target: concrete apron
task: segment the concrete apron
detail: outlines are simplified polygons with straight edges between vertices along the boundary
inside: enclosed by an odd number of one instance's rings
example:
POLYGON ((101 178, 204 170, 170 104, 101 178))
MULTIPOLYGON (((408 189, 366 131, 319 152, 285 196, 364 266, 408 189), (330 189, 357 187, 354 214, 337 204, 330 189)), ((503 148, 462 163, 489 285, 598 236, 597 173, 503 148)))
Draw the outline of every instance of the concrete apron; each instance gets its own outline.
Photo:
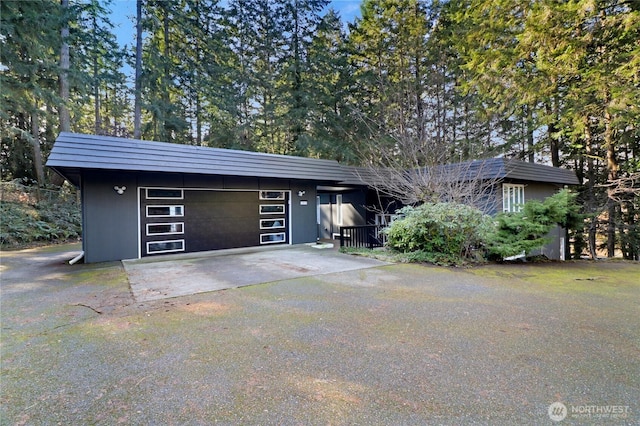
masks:
POLYGON ((214 291, 294 278, 369 268, 388 264, 379 260, 343 254, 331 249, 320 249, 307 245, 264 247, 148 257, 142 259, 122 260, 134 298, 139 302, 170 298, 204 292, 214 291))

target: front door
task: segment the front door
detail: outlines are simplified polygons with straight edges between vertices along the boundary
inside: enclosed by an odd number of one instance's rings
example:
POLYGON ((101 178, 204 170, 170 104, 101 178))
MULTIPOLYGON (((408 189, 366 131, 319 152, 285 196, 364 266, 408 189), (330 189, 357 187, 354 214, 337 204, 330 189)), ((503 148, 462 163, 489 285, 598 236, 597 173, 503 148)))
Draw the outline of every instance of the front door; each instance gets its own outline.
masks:
POLYGON ((334 235, 335 234, 339 233, 339 227, 336 222, 337 210, 338 206, 336 204, 336 194, 322 193, 318 195, 320 203, 319 208, 320 213, 319 234, 321 239, 333 239, 334 235))

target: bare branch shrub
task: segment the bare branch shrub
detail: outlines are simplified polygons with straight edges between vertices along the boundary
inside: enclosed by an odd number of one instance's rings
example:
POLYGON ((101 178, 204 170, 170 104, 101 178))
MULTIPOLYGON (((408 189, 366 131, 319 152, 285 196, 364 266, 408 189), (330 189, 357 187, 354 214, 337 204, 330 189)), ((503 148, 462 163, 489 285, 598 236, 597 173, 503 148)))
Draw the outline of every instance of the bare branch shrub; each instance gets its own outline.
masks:
POLYGON ((630 173, 629 176, 620 177, 612 181, 609 181, 605 184, 597 185, 607 189, 608 198, 616 202, 621 202, 626 201, 629 199, 640 197, 640 172, 630 173))
POLYGON ((499 171, 492 167, 490 162, 481 160, 451 163, 446 148, 417 137, 409 131, 389 135, 380 142, 369 146, 367 151, 362 155, 366 162, 366 166, 357 169, 358 178, 372 187, 380 194, 398 200, 407 205, 415 205, 423 203, 454 202, 472 206, 486 213, 496 211, 496 201, 495 193, 499 179, 499 171))

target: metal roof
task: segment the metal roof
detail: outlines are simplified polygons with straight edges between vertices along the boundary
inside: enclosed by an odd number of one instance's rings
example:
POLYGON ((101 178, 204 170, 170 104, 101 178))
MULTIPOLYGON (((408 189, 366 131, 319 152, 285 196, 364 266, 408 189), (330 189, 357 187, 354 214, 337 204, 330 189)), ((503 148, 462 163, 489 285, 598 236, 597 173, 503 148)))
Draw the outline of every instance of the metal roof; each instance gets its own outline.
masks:
POLYGON ((553 183, 572 185, 578 185, 579 183, 574 171, 557 167, 502 158, 494 158, 485 160, 477 160, 470 163, 469 171, 475 170, 478 175, 488 179, 495 179, 493 178, 553 183))
MULTIPOLYGON (((367 180, 385 174, 373 173, 367 169, 341 165, 336 161, 234 150, 138 140, 105 136, 79 134, 63 132, 58 137, 50 154, 46 165, 77 185, 81 170, 89 169, 98 170, 136 171, 238 176, 311 180, 348 185, 365 185, 367 180)), ((512 179, 575 185, 579 184, 574 171, 543 165, 499 158, 442 166, 453 169, 464 179, 512 179)))
POLYGON ((63 132, 58 137, 48 158, 47 165, 68 179, 83 169, 157 172, 262 177, 340 182, 350 176, 345 168, 335 161, 225 149, 146 141, 114 137, 79 134, 63 132))
MULTIPOLYGON (((443 165, 435 167, 435 175, 439 179, 447 179, 468 181, 473 180, 494 180, 501 181, 506 179, 572 185, 578 185, 579 183, 574 171, 535 163, 530 163, 502 158, 490 158, 492 159, 479 160, 443 165)), ((342 183, 356 185, 365 183, 374 184, 383 179, 393 179, 398 174, 391 171, 386 171, 382 169, 375 171, 370 168, 363 168, 349 167, 351 177, 342 183)), ((430 171, 426 168, 421 170, 418 174, 430 171)), ((409 177, 413 171, 409 170, 405 172, 409 177)))

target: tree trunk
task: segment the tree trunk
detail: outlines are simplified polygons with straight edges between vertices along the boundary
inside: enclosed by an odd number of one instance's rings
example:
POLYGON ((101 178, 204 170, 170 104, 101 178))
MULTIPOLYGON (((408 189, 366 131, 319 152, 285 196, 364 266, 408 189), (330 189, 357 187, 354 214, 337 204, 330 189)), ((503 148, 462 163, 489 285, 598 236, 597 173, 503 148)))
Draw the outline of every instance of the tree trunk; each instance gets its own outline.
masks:
MULTIPOLYGON (((584 138, 587 168, 586 173, 586 182, 581 182, 586 185, 586 207, 588 212, 593 214, 597 210, 596 205, 594 184, 595 186, 595 170, 594 157, 592 143, 592 136, 591 129, 589 125, 589 117, 585 115, 584 120, 585 129, 584 134, 584 138)), ((588 232, 588 239, 590 251, 590 254, 593 260, 596 260, 596 232, 597 218, 595 215, 591 220, 592 222, 588 232)))
POLYGON ((597 260, 597 231, 599 219, 597 214, 592 214, 590 220, 588 231, 588 241, 589 253, 592 260, 597 260))
POLYGON ((40 129, 38 100, 35 101, 34 109, 31 115, 31 142, 33 153, 33 163, 37 181, 38 183, 38 187, 44 186, 45 182, 44 168, 40 143, 40 129))
POLYGON ((301 42, 299 37, 300 27, 298 5, 296 1, 293 6, 293 22, 294 26, 293 31, 294 71, 292 88, 293 94, 293 113, 290 119, 292 120, 291 127, 291 135, 288 146, 285 148, 287 154, 295 152, 300 135, 302 132, 301 117, 302 119, 302 97, 301 93, 302 87, 300 47, 301 42))
POLYGON ((163 52, 164 58, 163 65, 164 83, 162 89, 162 116, 160 122, 162 139, 167 142, 172 142, 172 133, 168 127, 168 122, 170 110, 170 96, 169 91, 171 86, 170 69, 170 32, 169 7, 168 3, 163 3, 163 10, 164 14, 163 19, 163 28, 164 48, 163 52))
MULTIPOLYGON (((102 124, 99 89, 100 89, 99 78, 99 72, 98 55, 94 53, 93 58, 93 68, 94 102, 95 134, 102 134, 102 124)), ((97 23, 96 16, 94 13, 92 17, 93 33, 93 40, 94 48, 97 48, 98 43, 96 38, 97 27, 97 23)))
MULTIPOLYGON (((606 157, 608 177, 608 182, 614 182, 618 176, 618 166, 613 138, 612 121, 611 115, 607 107, 605 107, 604 114, 604 122, 605 126, 604 133, 604 139, 606 150, 606 157)), ((613 201, 612 197, 609 196, 608 205, 609 203, 608 212, 607 239, 607 257, 615 257, 615 239, 616 227, 617 205, 613 201)), ((605 102, 608 106, 609 100, 608 93, 605 97, 605 102)), ((612 190, 609 186, 608 193, 612 190)))
POLYGON ((61 34, 60 69, 59 83, 61 102, 59 110, 60 131, 66 132, 70 132, 70 114, 68 109, 69 95, 69 89, 68 74, 70 66, 69 48, 68 41, 69 34, 68 17, 69 9, 68 0, 61 0, 63 19, 61 34))
POLYGON ((136 50, 135 73, 135 89, 134 112, 134 131, 133 135, 134 139, 141 139, 141 90, 142 84, 141 80, 142 74, 142 4, 143 0, 136 0, 136 50))
POLYGON ((546 113, 551 117, 551 121, 548 126, 548 130, 549 146, 552 163, 554 167, 560 167, 559 142, 557 132, 558 132, 557 121, 556 107, 546 103, 546 113))
POLYGON ((527 148, 528 162, 533 163, 535 162, 535 149, 534 134, 535 130, 533 124, 533 119, 532 108, 526 105, 526 117, 527 139, 527 148))
POLYGON ((470 125, 470 108, 468 98, 466 95, 463 101, 464 103, 464 139, 462 160, 467 161, 471 156, 471 148, 470 125))

